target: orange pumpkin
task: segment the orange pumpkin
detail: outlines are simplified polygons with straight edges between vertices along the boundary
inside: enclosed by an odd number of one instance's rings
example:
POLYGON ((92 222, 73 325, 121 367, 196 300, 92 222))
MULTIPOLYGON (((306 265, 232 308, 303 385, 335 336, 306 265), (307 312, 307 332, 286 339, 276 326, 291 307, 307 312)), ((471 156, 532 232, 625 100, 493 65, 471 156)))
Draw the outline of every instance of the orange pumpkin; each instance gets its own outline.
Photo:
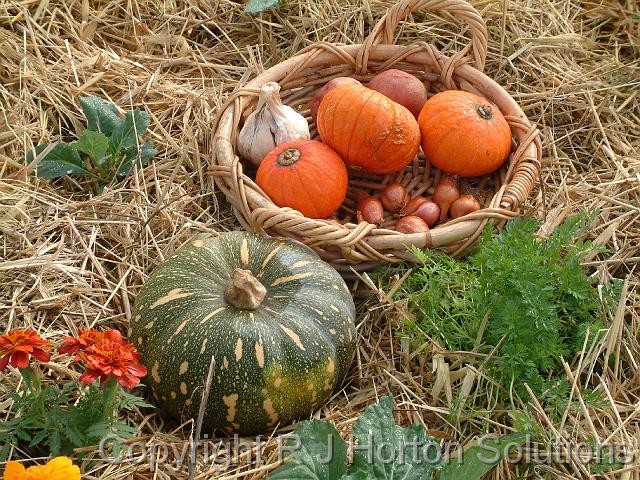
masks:
POLYGON ((256 182, 275 204, 281 207, 290 207, 311 218, 327 218, 342 204, 346 195, 348 180, 347 170, 341 157, 328 146, 314 140, 296 140, 279 145, 264 158, 257 171, 256 182))
POLYGON ((438 93, 427 101, 418 118, 422 139, 422 147, 426 156, 434 166, 448 173, 468 177, 484 175, 495 171, 505 162, 511 149, 511 129, 499 109, 487 100, 474 94, 463 91, 450 90, 438 93))
POLYGON ((399 171, 409 164, 417 154, 420 144, 420 131, 417 123, 410 111, 378 92, 359 85, 341 85, 327 93, 322 101, 318 110, 317 127, 322 141, 334 149, 350 166, 358 167, 366 173, 385 174, 399 171))

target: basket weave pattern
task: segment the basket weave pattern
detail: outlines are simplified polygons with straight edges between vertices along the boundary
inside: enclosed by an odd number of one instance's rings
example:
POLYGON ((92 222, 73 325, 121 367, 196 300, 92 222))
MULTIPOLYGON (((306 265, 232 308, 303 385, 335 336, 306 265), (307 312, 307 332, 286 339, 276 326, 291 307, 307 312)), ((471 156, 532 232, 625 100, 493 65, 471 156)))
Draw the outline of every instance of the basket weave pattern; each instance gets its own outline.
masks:
MULTIPOLYGON (((237 217, 244 228, 278 237, 292 238, 312 247, 327 261, 340 271, 371 269, 381 263, 413 259, 406 247, 413 245, 421 248, 448 247, 452 255, 459 256, 471 249, 488 221, 500 225, 516 216, 538 180, 541 156, 541 146, 538 134, 521 109, 508 93, 483 73, 487 47, 487 31, 480 14, 464 0, 401 0, 378 22, 364 44, 346 46, 317 42, 295 56, 267 70, 233 93, 222 108, 216 124, 210 173, 231 204, 237 217), (390 68, 404 70, 431 84, 430 95, 440 90, 461 89, 483 96, 491 101, 501 110, 512 130, 513 146, 508 160, 499 171, 468 187, 480 192, 484 209, 442 224, 426 233, 404 234, 392 230, 393 220, 387 221, 380 227, 355 220, 355 199, 349 196, 334 219, 309 219, 293 209, 277 207, 244 171, 235 147, 237 135, 242 122, 254 107, 262 84, 273 81, 280 83, 282 100, 310 119, 309 104, 316 90, 334 77, 351 76, 365 83, 380 72, 390 68), (391 45, 395 29, 401 20, 417 10, 444 10, 467 23, 472 38, 471 43, 461 51, 451 56, 445 55, 433 45, 421 42, 408 46, 391 45), (468 51, 474 56, 475 68, 468 64, 468 51)), ((389 182, 400 181, 412 196, 430 194, 441 175, 420 153, 404 171, 382 177, 350 172, 350 187, 376 194, 389 182)), ((316 134, 315 125, 310 123, 312 137, 316 134)))

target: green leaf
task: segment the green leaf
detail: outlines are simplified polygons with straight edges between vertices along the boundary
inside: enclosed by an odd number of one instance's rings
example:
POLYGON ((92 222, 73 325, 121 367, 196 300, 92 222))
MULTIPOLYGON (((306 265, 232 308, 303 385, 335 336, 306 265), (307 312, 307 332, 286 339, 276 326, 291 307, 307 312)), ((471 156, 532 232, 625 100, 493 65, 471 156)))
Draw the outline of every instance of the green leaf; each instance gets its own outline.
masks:
POLYGON ((479 480, 496 466, 511 450, 524 444, 527 438, 524 434, 515 433, 502 436, 498 439, 491 439, 487 437, 483 437, 480 441, 479 445, 472 446, 464 451, 461 458, 454 458, 442 469, 436 480, 479 480))
POLYGON ((41 443, 42 443, 44 439, 48 436, 48 432, 45 429, 38 431, 33 437, 29 445, 31 447, 37 446, 41 443))
POLYGON ((6 462, 9 456, 9 453, 13 444, 13 443, 9 441, 8 441, 4 443, 4 445, 0 451, 0 463, 2 463, 6 462))
POLYGON ((268 480, 338 480, 347 472, 347 452, 345 444, 335 427, 329 423, 316 420, 302 422, 294 431, 294 437, 288 441, 287 445, 291 448, 299 447, 285 464, 269 474, 268 480))
POLYGON ((50 452, 52 456, 57 456, 59 452, 60 454, 61 448, 61 436, 60 431, 54 431, 50 437, 49 438, 49 446, 50 452))
POLYGON ((87 129, 85 129, 78 141, 72 143, 71 145, 81 152, 86 154, 94 161, 95 165, 99 166, 105 163, 106 159, 106 154, 109 142, 109 138, 102 133, 87 129))
POLYGON ((137 137, 141 135, 147 130, 149 123, 149 114, 140 110, 137 109, 127 112, 123 121, 116 126, 111 134, 109 141, 109 151, 114 158, 120 156, 124 150, 137 145, 137 137))
POLYGON ((380 399, 378 404, 370 406, 356 422, 353 429, 353 435, 358 444, 354 448, 354 461, 352 473, 357 478, 362 478, 362 474, 371 479, 386 479, 397 478, 405 480, 423 480, 430 479, 433 471, 440 466, 440 448, 438 443, 426 435, 424 430, 420 425, 415 425, 405 428, 395 425, 393 414, 393 401, 389 395, 380 399))
MULTIPOLYGON (((85 169, 81 158, 78 152, 73 146, 66 144, 57 144, 52 149, 37 166, 37 176, 46 179, 52 179, 71 174, 82 175, 92 175, 89 171, 85 169)), ((25 162, 30 163, 35 158, 31 149, 25 157, 25 162)), ((40 145, 36 147, 36 156, 40 154, 48 145, 40 145)))
POLYGON ((90 130, 100 132, 109 137, 117 125, 119 125, 122 121, 114 104, 105 101, 99 97, 94 96, 80 98, 80 103, 88 121, 87 128, 90 130))
POLYGON ((263 12, 270 9, 275 8, 282 6, 285 2, 282 0, 249 0, 244 10, 245 13, 250 13, 254 14, 263 12))
POLYGON ((139 151, 135 146, 127 150, 125 155, 118 169, 118 175, 124 176, 129 174, 132 171, 134 163, 139 154, 138 168, 142 168, 147 165, 149 160, 154 157, 157 153, 151 141, 148 141, 141 145, 139 151))

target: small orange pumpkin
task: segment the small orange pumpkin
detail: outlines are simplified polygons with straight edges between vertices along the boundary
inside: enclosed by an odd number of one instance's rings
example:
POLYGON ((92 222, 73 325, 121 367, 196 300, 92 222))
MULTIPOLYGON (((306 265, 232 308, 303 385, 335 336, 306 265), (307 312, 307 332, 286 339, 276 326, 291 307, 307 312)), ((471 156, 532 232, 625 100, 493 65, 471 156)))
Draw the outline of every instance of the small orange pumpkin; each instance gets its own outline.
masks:
POLYGON ((322 141, 331 147, 351 166, 360 167, 362 171, 369 173, 385 174, 399 171, 409 164, 417 153, 420 145, 420 132, 417 122, 409 110, 376 91, 357 85, 341 85, 328 92, 322 101, 318 110, 317 127, 322 141))
POLYGON ((314 140, 296 140, 279 145, 264 158, 257 171, 256 182, 275 204, 281 207, 290 207, 311 218, 327 218, 342 204, 346 195, 348 180, 348 174, 343 161, 338 154, 326 145, 314 140))
POLYGON ((448 173, 468 177, 484 175, 495 171, 505 162, 511 149, 511 129, 499 109, 487 100, 474 94, 464 91, 450 90, 438 93, 427 101, 418 118, 422 139, 422 147, 426 156, 434 166, 448 173))

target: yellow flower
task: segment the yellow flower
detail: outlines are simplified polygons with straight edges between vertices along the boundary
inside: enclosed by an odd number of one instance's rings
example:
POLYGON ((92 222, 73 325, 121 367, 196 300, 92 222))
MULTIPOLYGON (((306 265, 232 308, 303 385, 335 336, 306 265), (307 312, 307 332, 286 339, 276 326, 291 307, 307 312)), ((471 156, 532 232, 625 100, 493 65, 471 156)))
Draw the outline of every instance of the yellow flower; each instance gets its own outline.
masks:
POLYGON ((20 463, 13 461, 9 461, 6 465, 4 476, 4 480, 80 480, 80 471, 78 466, 72 464, 72 461, 68 458, 63 456, 54 458, 45 465, 39 465, 26 468, 20 463))

